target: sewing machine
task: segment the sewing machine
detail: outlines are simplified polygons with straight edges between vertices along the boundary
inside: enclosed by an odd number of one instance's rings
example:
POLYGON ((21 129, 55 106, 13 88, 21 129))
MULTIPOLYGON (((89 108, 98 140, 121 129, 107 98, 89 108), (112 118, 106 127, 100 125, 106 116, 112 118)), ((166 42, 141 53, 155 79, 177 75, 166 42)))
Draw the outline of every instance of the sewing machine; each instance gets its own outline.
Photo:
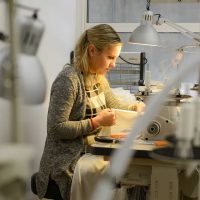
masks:
POLYGON ((155 119, 151 121, 149 125, 142 131, 138 137, 142 139, 149 140, 153 140, 162 139, 170 135, 175 135, 176 125, 178 119, 180 108, 177 106, 170 106, 164 105, 158 115, 156 115, 155 119))
MULTIPOLYGON (((139 136, 141 139, 156 140, 161 138, 162 139, 170 135, 174 135, 176 131, 180 116, 180 108, 183 103, 190 103, 192 100, 193 95, 192 97, 190 94, 185 94, 185 90, 183 93, 181 89, 173 88, 170 92, 167 99, 164 102, 159 113, 159 114, 156 115, 155 119, 151 121, 147 127, 141 132, 139 136)), ((146 103, 148 103, 148 100, 162 90, 163 86, 162 84, 158 82, 154 82, 154 84, 150 86, 147 91, 146 86, 140 86, 139 88, 139 92, 135 94, 136 98, 142 100, 146 103)))

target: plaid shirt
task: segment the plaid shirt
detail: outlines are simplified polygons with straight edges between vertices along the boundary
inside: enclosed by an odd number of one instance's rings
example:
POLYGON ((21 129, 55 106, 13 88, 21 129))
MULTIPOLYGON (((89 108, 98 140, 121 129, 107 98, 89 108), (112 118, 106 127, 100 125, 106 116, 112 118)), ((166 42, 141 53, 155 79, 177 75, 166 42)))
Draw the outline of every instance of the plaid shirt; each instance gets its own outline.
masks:
POLYGON ((91 90, 86 90, 86 114, 85 118, 90 118, 94 117, 102 110, 106 108, 105 95, 99 83, 96 83, 91 90))

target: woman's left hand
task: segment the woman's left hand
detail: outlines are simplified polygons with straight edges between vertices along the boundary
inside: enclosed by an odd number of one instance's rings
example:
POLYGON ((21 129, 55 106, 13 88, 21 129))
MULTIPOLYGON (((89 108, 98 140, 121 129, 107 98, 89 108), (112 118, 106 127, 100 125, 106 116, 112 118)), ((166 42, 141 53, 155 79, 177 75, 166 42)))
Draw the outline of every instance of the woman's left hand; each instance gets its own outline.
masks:
POLYGON ((140 113, 144 111, 145 105, 142 101, 138 101, 134 103, 133 106, 133 111, 135 111, 140 113))

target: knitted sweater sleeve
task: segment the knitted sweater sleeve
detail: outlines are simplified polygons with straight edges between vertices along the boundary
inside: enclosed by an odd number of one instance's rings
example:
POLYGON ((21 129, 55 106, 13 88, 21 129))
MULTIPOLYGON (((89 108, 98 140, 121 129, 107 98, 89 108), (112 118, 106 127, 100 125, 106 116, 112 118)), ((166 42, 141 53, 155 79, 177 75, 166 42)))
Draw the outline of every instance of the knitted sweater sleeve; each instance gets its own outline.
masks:
POLYGON ((88 119, 83 120, 84 114, 84 103, 85 99, 83 94, 84 92, 81 87, 81 82, 77 75, 73 70, 68 69, 62 71, 57 77, 52 85, 51 92, 49 108, 48 113, 47 128, 48 126, 48 133, 53 134, 54 139, 74 139, 83 135, 87 135, 90 131, 91 127, 88 119))
POLYGON ((108 108, 113 108, 127 110, 132 110, 132 105, 129 104, 124 102, 120 101, 112 91, 106 78, 104 77, 103 76, 101 83, 103 90, 104 91, 106 100, 106 104, 108 108))

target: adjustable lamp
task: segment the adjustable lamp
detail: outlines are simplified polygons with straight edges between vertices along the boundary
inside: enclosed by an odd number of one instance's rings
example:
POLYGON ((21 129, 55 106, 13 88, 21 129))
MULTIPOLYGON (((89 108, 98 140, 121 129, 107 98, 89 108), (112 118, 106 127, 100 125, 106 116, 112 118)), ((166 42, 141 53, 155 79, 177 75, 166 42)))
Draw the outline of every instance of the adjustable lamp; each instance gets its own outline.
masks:
POLYGON ((158 25, 160 25, 164 23, 178 31, 179 31, 184 35, 190 38, 195 41, 195 42, 200 43, 200 35, 194 33, 180 26, 173 22, 168 19, 164 18, 159 14, 153 14, 152 10, 151 12, 150 9, 150 0, 147 0, 147 9, 144 13, 142 18, 141 25, 134 30, 131 35, 129 39, 129 43, 136 44, 154 46, 159 46, 161 45, 159 37, 157 31, 154 29, 153 24, 158 25), (153 18, 156 16, 157 16, 157 20, 153 18))
MULTIPOLYGON (((184 45, 180 47, 176 50, 175 61, 176 63, 180 63, 178 62, 182 61, 183 57, 184 57, 184 53, 188 53, 192 54, 196 53, 200 53, 200 43, 196 43, 198 44, 186 45, 184 45), (190 51, 191 49, 195 50, 197 51, 190 51)), ((200 82, 200 68, 199 70, 199 74, 198 83, 194 85, 193 89, 198 90, 198 95, 200 95, 200 86, 199 88, 200 82)))
MULTIPOLYGON (((140 26, 135 29, 132 33, 129 39, 129 43, 136 44, 152 46, 162 46, 159 36, 156 30, 154 29, 153 24, 157 25, 161 25, 164 23, 178 31, 182 34, 191 39, 196 43, 195 46, 200 48, 200 35, 197 34, 192 32, 181 26, 163 17, 159 14, 153 14, 153 13, 150 9, 150 0, 147 0, 147 2, 146 11, 144 12, 140 26)), ((181 52, 183 49, 183 47, 180 47, 177 52, 176 58, 176 61, 178 61, 177 59, 179 59, 183 56, 181 52)), ((194 45, 188 45, 187 48, 190 48, 194 46, 194 45)))
POLYGON ((199 53, 200 51, 200 42, 199 44, 189 45, 183 45, 180 47, 176 49, 176 53, 172 61, 172 66, 174 67, 180 64, 180 63, 183 59, 184 57, 184 53, 189 53, 193 54, 196 52, 194 51, 190 51, 187 49, 195 49, 199 50, 195 53, 199 53))
POLYGON ((152 11, 150 11, 150 0, 147 0, 146 10, 143 14, 141 19, 141 23, 132 33, 129 39, 129 43, 136 44, 152 46, 159 46, 160 44, 160 40, 159 36, 157 32, 153 26, 153 16, 154 16, 152 11))
POLYGON ((157 25, 162 25, 164 23, 178 31, 182 34, 189 38, 193 40, 197 43, 200 43, 200 35, 197 34, 192 32, 189 30, 173 22, 168 19, 163 17, 159 14, 157 14, 153 16, 158 16, 158 18, 155 23, 157 25))
POLYGON ((153 26, 153 12, 149 10, 148 10, 146 11, 145 11, 142 17, 141 24, 141 25, 136 28, 132 33, 129 40, 129 43, 144 45, 153 46, 159 46, 160 44, 160 40, 159 36, 157 32, 153 26))
POLYGON ((195 53, 187 50, 190 49, 198 49, 199 52, 200 48, 200 43, 196 43, 198 44, 188 45, 184 45, 178 48, 177 50, 177 54, 182 54, 183 56, 183 52, 191 53, 195 53))
MULTIPOLYGON (((44 30, 44 26, 42 22, 38 18, 37 14, 38 10, 34 10, 32 17, 26 16, 18 20, 19 35, 19 39, 18 43, 19 43, 17 63, 16 77, 18 78, 19 86, 18 92, 24 103, 29 104, 39 104, 44 102, 46 91, 46 80, 43 68, 39 60, 36 55, 39 46, 44 30)), ((7 99, 11 98, 10 91, 11 90, 9 76, 10 64, 11 66, 10 59, 10 53, 9 48, 10 44, 8 42, 8 47, 0 51, 0 97, 7 98, 7 99)), ((2 35, 1 39, 5 41, 9 42, 9 36, 5 37, 5 34, 0 34, 2 35)))

